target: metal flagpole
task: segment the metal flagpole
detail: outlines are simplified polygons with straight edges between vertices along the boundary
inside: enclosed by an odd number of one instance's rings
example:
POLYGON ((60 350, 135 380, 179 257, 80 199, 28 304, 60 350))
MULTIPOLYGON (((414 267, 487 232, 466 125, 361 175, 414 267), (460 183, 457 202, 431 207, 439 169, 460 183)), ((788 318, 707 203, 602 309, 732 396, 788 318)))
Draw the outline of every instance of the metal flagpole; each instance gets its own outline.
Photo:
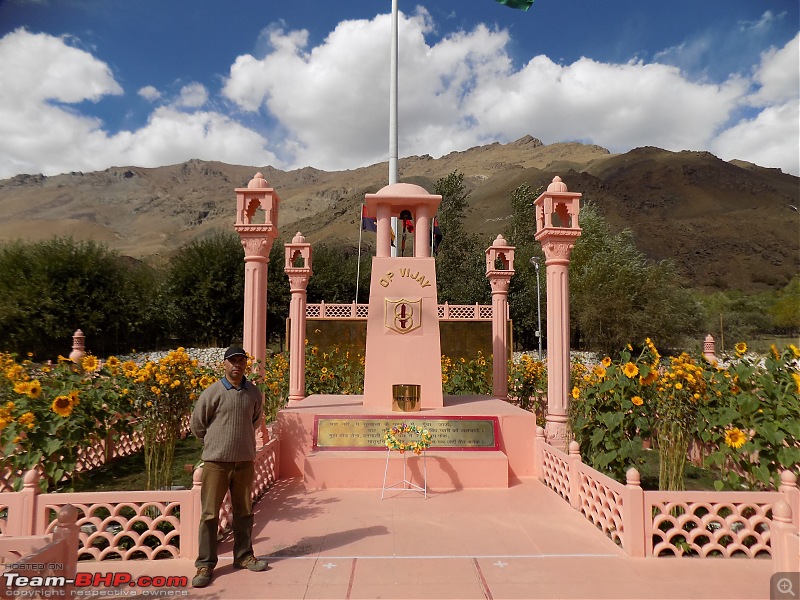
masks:
POLYGON ((364 208, 364 204, 362 203, 360 210, 359 218, 357 219, 359 227, 359 242, 358 251, 357 274, 356 286, 355 299, 355 304, 358 304, 359 289, 360 275, 360 263, 362 246, 363 224, 364 208))
MULTIPOLYGON (((390 115, 389 138, 389 185, 397 183, 398 177, 398 0, 392 0, 391 41, 390 76, 390 115)), ((395 235, 395 244, 391 249, 391 256, 397 257, 397 245, 399 240, 398 221, 397 217, 391 217, 391 228, 395 235)))

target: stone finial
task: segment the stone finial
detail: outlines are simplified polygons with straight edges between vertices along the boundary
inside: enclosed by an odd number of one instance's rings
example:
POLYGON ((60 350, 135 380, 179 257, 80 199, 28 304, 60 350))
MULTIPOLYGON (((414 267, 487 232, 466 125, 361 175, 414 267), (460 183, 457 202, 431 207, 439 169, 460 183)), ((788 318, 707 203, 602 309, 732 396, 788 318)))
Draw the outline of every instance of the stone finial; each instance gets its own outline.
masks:
POLYGON ((641 482, 640 473, 636 468, 632 467, 626 471, 626 485, 633 487, 640 487, 641 482))
POLYGON ((568 192, 567 186, 562 180, 559 176, 555 176, 550 184, 548 185, 547 192, 568 192))
POLYGON ((504 247, 508 246, 508 243, 502 234, 498 234, 492 245, 495 246, 500 246, 504 247))
POLYGON ((264 189, 270 187, 260 171, 259 173, 258 171, 248 184, 247 189, 264 189))
POLYGON ((716 350, 716 346, 714 338, 709 333, 705 338, 703 346, 703 357, 711 363, 717 362, 716 350))
POLYGON ((85 334, 79 329, 73 333, 73 344, 71 353, 69 354, 69 358, 73 363, 77 363, 86 355, 85 348, 85 334))
POLYGON ((298 231, 292 240, 292 244, 302 244, 306 243, 306 239, 302 234, 302 233, 298 231))
POLYGON ((774 503, 772 508, 773 520, 788 524, 791 524, 792 520, 792 513, 790 505, 784 499, 780 499, 774 503))

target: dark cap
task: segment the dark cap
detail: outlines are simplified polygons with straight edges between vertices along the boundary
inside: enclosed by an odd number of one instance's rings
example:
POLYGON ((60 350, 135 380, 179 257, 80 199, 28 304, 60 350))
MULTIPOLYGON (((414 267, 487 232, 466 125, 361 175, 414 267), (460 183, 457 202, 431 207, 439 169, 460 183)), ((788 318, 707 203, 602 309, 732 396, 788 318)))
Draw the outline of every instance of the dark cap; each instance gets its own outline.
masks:
POLYGON ((232 357, 240 355, 247 356, 247 353, 241 347, 231 346, 225 351, 224 356, 224 360, 228 360, 232 357))

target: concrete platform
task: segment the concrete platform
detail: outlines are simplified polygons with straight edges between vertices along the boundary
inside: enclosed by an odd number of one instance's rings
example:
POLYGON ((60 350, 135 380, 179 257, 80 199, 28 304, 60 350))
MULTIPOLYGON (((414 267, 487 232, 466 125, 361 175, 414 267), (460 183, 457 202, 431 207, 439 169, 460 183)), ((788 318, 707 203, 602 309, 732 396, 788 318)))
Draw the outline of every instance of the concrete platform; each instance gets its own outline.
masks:
POLYGON ((488 488, 508 488, 508 459, 502 451, 487 451, 473 452, 432 450, 418 456, 407 452, 405 457, 397 452, 390 452, 387 466, 387 451, 358 452, 327 451, 311 452, 304 460, 304 483, 308 489, 367 489, 381 487, 386 472, 386 486, 405 480, 423 488, 426 481, 428 490, 437 491, 488 488))
MULTIPOLYGON (((221 558, 211 585, 204 589, 168 588, 160 591, 191 598, 228 600, 271 599, 461 599, 465 600, 510 599, 770 599, 771 559, 630 558, 551 490, 533 479, 514 483, 507 489, 463 490, 422 496, 409 492, 381 500, 379 490, 336 490, 306 491, 300 479, 279 481, 255 507, 254 552, 271 563, 267 572, 255 573, 232 569, 231 540, 221 543, 221 558)), ((79 571, 99 572, 124 571, 136 575, 194 576, 193 561, 187 560, 80 562, 79 571)), ((114 591, 143 596, 144 589, 128 588, 114 591)))
MULTIPOLYGON (((314 395, 280 411, 277 420, 281 438, 281 476, 290 478, 301 477, 309 489, 382 488, 386 456, 385 450, 319 450, 314 447, 314 419, 319 416, 349 418, 374 417, 398 419, 406 415, 411 418, 456 419, 475 417, 495 417, 498 425, 498 447, 494 450, 471 450, 431 449, 428 453, 428 482, 431 489, 444 490, 495 488, 507 488, 511 481, 534 475, 535 416, 503 400, 484 396, 445 396, 443 407, 411 413, 388 412, 379 416, 371 406, 364 407, 364 396, 314 395)), ((421 469, 414 456, 408 462, 417 473, 417 482, 421 481, 421 469)), ((393 457, 392 462, 403 462, 393 457)))

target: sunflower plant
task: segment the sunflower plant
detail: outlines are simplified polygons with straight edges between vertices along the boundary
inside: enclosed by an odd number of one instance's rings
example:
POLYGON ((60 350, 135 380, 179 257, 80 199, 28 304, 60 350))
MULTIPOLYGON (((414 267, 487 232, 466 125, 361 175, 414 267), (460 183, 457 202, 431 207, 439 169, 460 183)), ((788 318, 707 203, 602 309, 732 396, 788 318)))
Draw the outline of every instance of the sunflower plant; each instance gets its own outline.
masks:
POLYGON ((536 414, 537 424, 541 426, 545 425, 547 398, 547 366, 541 361, 535 359, 524 353, 517 361, 510 360, 508 370, 509 396, 515 404, 526 410, 531 410, 536 414))
POLYGON ((491 357, 487 358, 479 351, 476 359, 468 360, 463 357, 454 360, 444 355, 441 358, 442 382, 443 394, 448 395, 492 394, 492 362, 491 357))
MULTIPOLYGON (((95 441, 105 439, 111 429, 118 433, 131 430, 128 421, 123 417, 128 411, 128 391, 118 380, 120 361, 111 356, 103 363, 93 355, 85 356, 77 365, 62 356, 55 365, 34 363, 28 358, 21 360, 8 353, 0 353, 0 445, 3 455, 2 464, 16 474, 38 466, 44 476, 39 482, 43 490, 58 484, 64 477, 74 475, 79 461, 78 449, 95 441)), ((14 485, 20 487, 23 479, 16 478, 14 485)))
POLYGON ((202 390, 215 381, 216 377, 212 370, 201 366, 182 347, 171 351, 157 362, 149 361, 139 367, 127 363, 123 365, 124 371, 131 379, 133 412, 140 418, 144 444, 144 455, 147 478, 147 489, 167 489, 172 483, 172 469, 175 447, 183 427, 183 421, 190 414, 192 405, 202 390))
POLYGON ((740 341, 735 348, 735 354, 724 366, 714 365, 708 404, 700 408, 700 420, 697 436, 705 444, 715 449, 706 458, 707 464, 718 469, 719 478, 715 482, 716 489, 766 489, 779 486, 781 471, 786 469, 797 472, 800 467, 800 349, 791 343, 782 352, 773 344, 769 356, 757 358, 747 355, 747 345, 740 341))
POLYGON ((641 461, 642 439, 651 437, 653 425, 653 404, 655 393, 654 388, 660 356, 649 338, 638 357, 633 357, 630 346, 621 352, 617 361, 606 355, 599 364, 574 373, 569 414, 569 424, 575 440, 579 443, 583 459, 594 468, 623 481, 627 469, 641 461))

